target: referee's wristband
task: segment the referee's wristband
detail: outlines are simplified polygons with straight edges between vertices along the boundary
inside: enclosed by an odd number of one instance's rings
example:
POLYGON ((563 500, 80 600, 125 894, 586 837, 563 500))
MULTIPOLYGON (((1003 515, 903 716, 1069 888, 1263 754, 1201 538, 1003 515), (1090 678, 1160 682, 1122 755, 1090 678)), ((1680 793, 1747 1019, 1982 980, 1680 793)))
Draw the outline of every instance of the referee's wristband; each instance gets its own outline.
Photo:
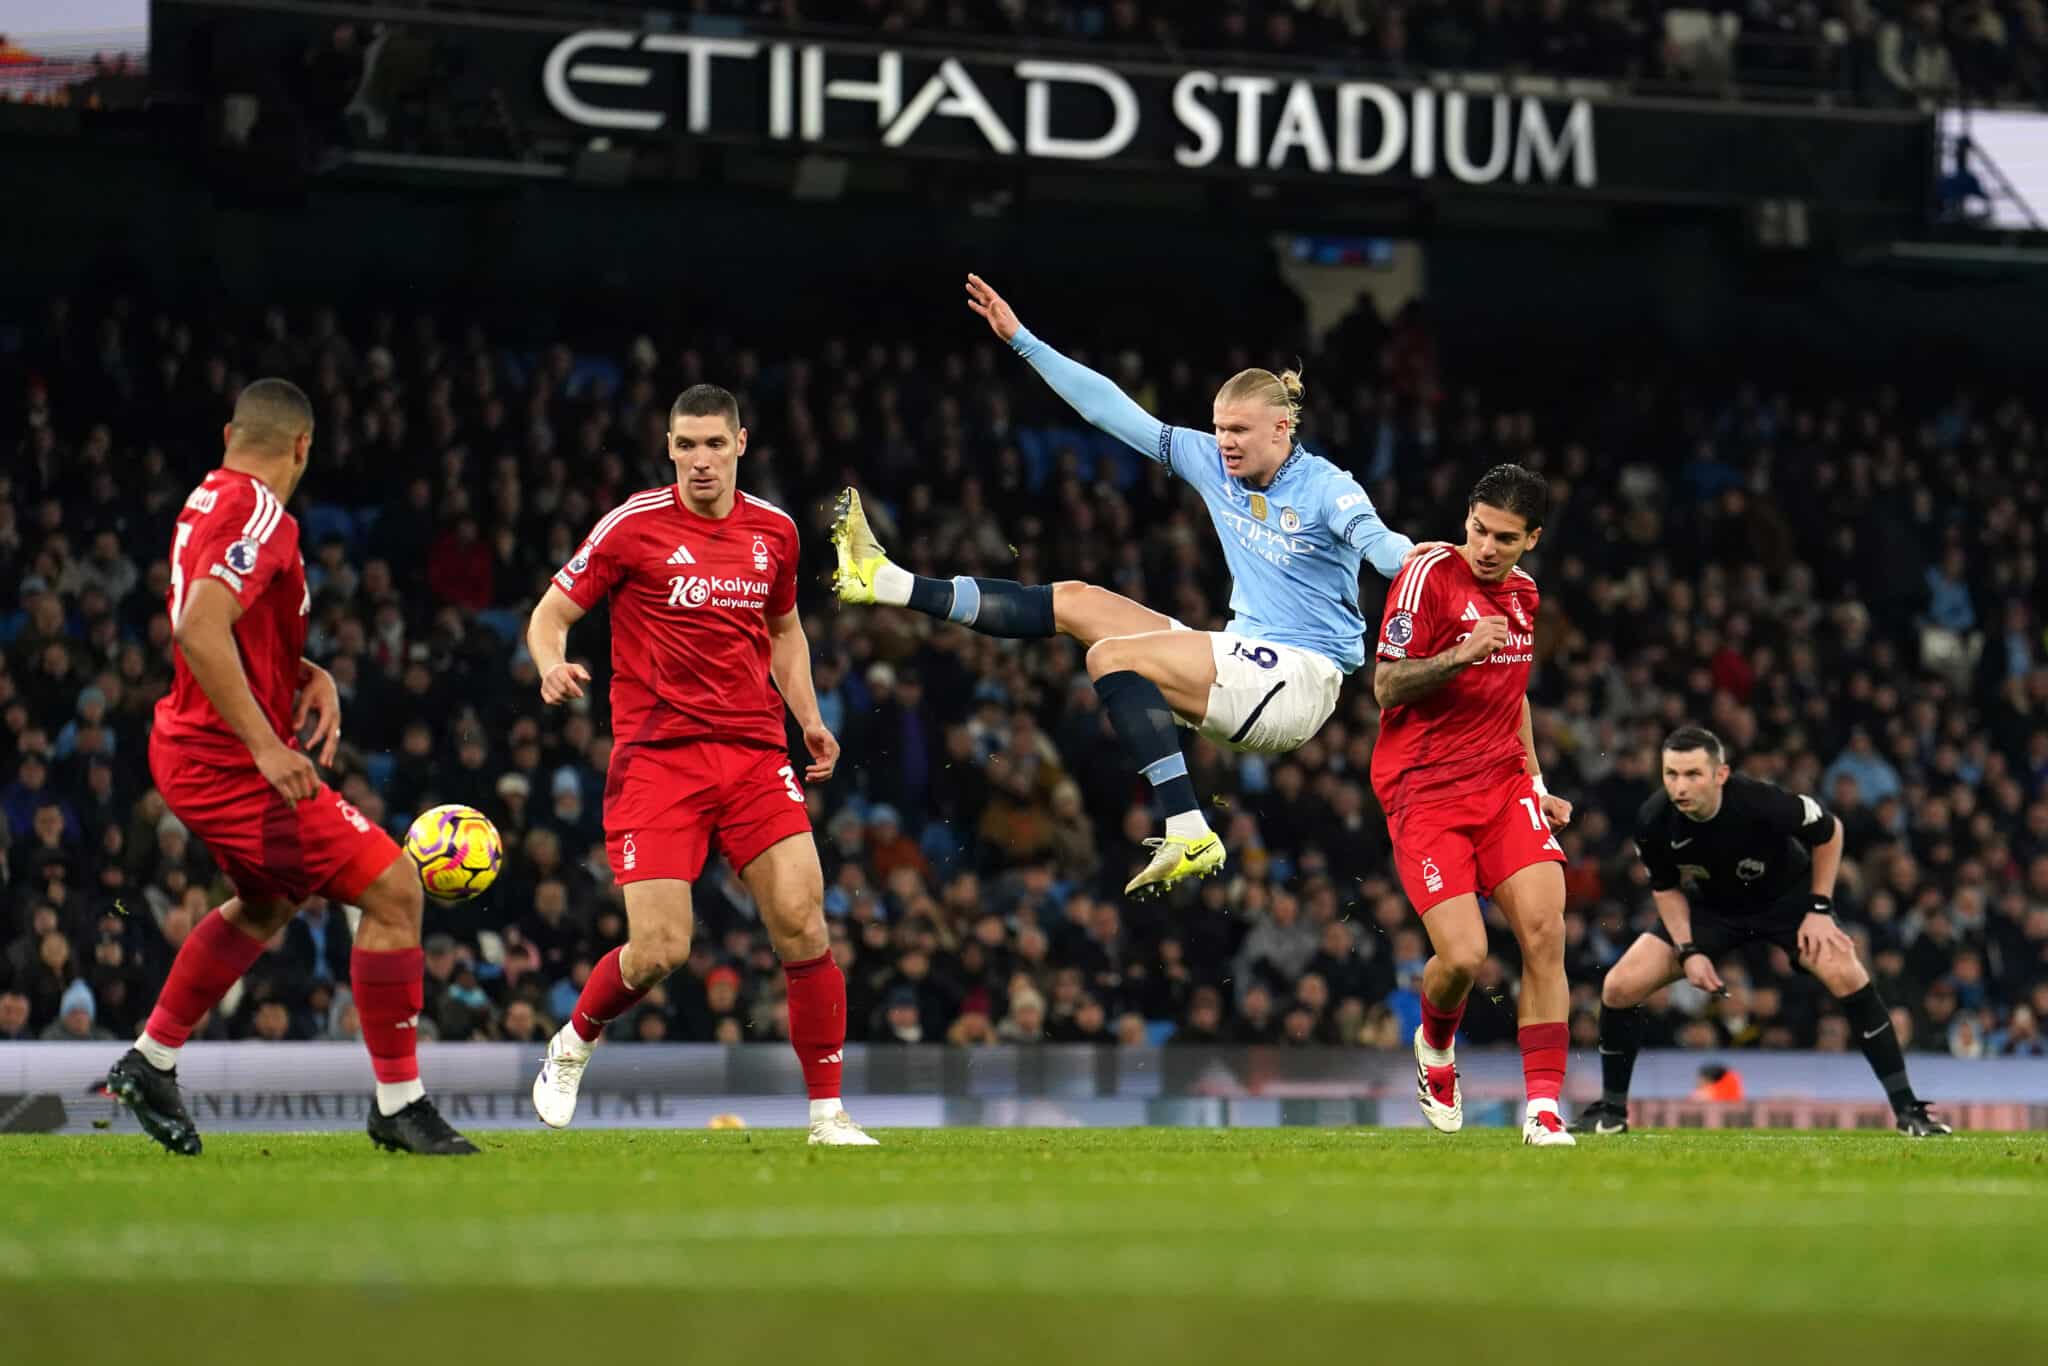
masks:
POLYGON ((1691 956, 1708 956, 1695 942, 1689 941, 1676 946, 1676 951, 1682 966, 1691 956))
POLYGON ((1808 913, 1832 916, 1833 911, 1832 897, 1826 894, 1812 893, 1808 898, 1808 913))

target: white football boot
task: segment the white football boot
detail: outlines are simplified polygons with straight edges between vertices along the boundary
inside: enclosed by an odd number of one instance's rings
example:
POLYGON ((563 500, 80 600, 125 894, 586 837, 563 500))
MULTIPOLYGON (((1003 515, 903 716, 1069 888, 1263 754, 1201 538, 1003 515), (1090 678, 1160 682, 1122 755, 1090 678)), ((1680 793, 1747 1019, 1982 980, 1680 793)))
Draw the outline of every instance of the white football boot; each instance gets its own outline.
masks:
POLYGON ((532 1099, 539 1118, 551 1128, 566 1128, 573 1119, 582 1078, 595 1044, 583 1041, 571 1025, 566 1025, 550 1040, 545 1059, 532 1089, 532 1099))
POLYGON ((1462 1100, 1459 1076, 1455 1063, 1455 1048, 1435 1049, 1426 1044, 1420 1026, 1412 1037, 1418 1066, 1418 1099, 1421 1110, 1428 1123, 1439 1132, 1454 1133, 1462 1128, 1462 1100))
POLYGON ((1527 1146, 1576 1146, 1576 1140, 1563 1123, 1556 1102, 1552 1100, 1536 1100, 1528 1102, 1523 1129, 1523 1144, 1527 1146))
POLYGON ((879 1146, 878 1140, 869 1135, 842 1109, 827 1117, 814 1120, 810 1125, 808 1141, 810 1145, 841 1146, 879 1146))

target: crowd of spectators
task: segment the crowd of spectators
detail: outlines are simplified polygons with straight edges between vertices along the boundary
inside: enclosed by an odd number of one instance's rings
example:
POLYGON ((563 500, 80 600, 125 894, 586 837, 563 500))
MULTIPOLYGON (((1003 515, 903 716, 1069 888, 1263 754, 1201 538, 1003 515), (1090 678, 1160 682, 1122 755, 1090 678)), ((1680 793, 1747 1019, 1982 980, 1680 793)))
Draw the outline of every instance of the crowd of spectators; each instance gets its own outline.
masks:
MULTIPOLYGON (((739 390, 754 433, 741 484, 795 514, 806 535, 805 611, 824 716, 846 746, 840 775, 810 793, 855 1040, 1145 1041, 1403 1046, 1416 1019, 1425 937, 1387 869, 1385 825, 1366 778, 1377 725, 1366 666, 1319 737, 1291 757, 1241 757, 1191 739, 1191 771, 1232 851, 1226 875, 1151 904, 1118 895, 1157 820, 1119 755, 1070 641, 998 641, 903 611, 836 609, 824 588, 830 496, 858 481, 887 545, 916 572, 1098 581, 1202 627, 1221 626, 1228 586, 1202 507, 1157 466, 1083 431, 1023 366, 966 327, 942 340, 828 336, 761 352, 660 333, 583 346, 510 347, 470 320, 315 307, 221 326, 122 298, 88 308, 57 298, 0 352, 0 877, 0 1039, 129 1036, 194 922, 228 894, 211 862, 149 787, 146 730, 170 671, 167 530, 187 491, 219 457, 219 429, 241 382, 281 372, 314 395, 319 428, 296 512, 312 595, 309 653, 335 674, 349 723, 333 784, 394 832, 430 803, 469 802, 497 821, 508 853, 498 885, 476 901, 428 909, 426 1030, 442 1039, 544 1039, 625 923, 599 840, 606 737, 607 621, 595 613, 571 638, 599 681, 589 703, 547 711, 518 638, 526 610, 595 518, 627 494, 670 478, 660 445, 669 396, 699 379, 739 390)), ((1743 769, 1824 799, 1848 827, 1840 905, 1911 1047, 1966 1056, 2040 1052, 2048 995, 2048 652, 2043 638, 2044 430, 2038 406, 1988 393, 1558 386, 1528 403, 1444 374, 1419 310, 1385 323, 1362 308, 1310 358, 1305 440, 1359 474, 1391 523, 1422 539, 1455 534, 1475 471, 1509 458, 1543 470, 1557 502, 1532 570, 1546 591, 1531 693, 1548 784, 1579 804, 1565 842, 1574 1039, 1591 1044, 1600 975, 1654 915, 1628 836, 1663 732, 1684 720, 1715 726, 1743 769)), ((782 979, 743 886, 716 860, 696 889, 700 931, 688 966, 616 1030, 626 1038, 735 1041, 785 1036, 782 979)), ((349 1038, 348 912, 316 902, 286 927, 202 1037, 349 1038)), ((1710 1002, 1682 985, 1652 1001, 1649 1041, 1691 1047, 1845 1047, 1845 1023, 1815 986, 1776 953, 1724 966, 1730 997, 1710 1002)), ((1176 336, 1059 337, 1160 414, 1199 422, 1221 376, 1255 357, 1191 350, 1176 336)), ((1499 925, 1466 1037, 1512 1043, 1517 957, 1499 925)), ((1368 574, 1364 605, 1374 621, 1384 585, 1368 574)))

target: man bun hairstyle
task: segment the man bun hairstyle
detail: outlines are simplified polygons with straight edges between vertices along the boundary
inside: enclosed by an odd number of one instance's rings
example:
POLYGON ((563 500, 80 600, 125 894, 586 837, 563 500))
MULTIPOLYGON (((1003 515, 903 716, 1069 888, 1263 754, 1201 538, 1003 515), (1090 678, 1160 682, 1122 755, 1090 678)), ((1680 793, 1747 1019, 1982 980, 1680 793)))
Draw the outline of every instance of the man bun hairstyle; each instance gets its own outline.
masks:
POLYGON ((720 386, 708 384, 696 384, 682 391, 672 403, 670 418, 671 426, 676 418, 688 416, 694 417, 721 416, 736 432, 741 426, 739 401, 732 392, 720 386))
POLYGON ((1663 741, 1661 749, 1667 752, 1681 752, 1704 751, 1713 765, 1718 766, 1725 761, 1725 750, 1722 742, 1716 734, 1705 727, 1694 725, 1686 725, 1673 730, 1663 741))
POLYGON ((1261 402, 1287 410, 1290 434, 1298 434, 1305 389, 1299 369, 1289 369, 1277 374, 1264 368, 1251 368, 1240 371, 1224 383, 1217 396, 1219 402, 1261 402))
POLYGON ((1468 501, 1468 514, 1475 505, 1484 504, 1522 517, 1528 530, 1533 531, 1543 526, 1547 514, 1549 498, 1547 482, 1537 473, 1515 463, 1503 463, 1490 468, 1474 486, 1468 501))

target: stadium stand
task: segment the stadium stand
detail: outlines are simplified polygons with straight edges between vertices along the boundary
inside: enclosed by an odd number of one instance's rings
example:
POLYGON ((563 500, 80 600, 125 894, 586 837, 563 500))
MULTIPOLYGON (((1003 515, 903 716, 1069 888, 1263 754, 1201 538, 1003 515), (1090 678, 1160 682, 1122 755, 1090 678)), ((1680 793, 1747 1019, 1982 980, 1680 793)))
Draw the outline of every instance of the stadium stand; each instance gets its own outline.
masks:
MULTIPOLYGON (((1 476, 0 723, 5 896, 0 953, 0 1039, 132 1036, 179 942, 222 893, 210 863, 148 789, 145 733, 167 675, 165 530, 189 486, 218 458, 218 431, 239 384, 269 372, 299 377, 320 414, 313 466, 298 501, 314 604, 310 650, 339 680, 349 721, 338 787, 392 830, 438 800, 490 812, 512 851, 499 886, 475 902, 429 910, 427 1029, 440 1038, 544 1040, 624 921, 597 845, 607 709, 544 713, 518 637, 527 607, 594 518, 628 492, 667 480, 656 437, 677 388, 707 378, 741 391, 756 436, 741 483, 797 513, 812 569, 804 593, 825 716, 847 747, 841 776, 811 792, 854 1037, 874 1041, 1224 1041, 1406 1046, 1426 947, 1384 864, 1385 828, 1365 779, 1376 713, 1362 672, 1321 737, 1289 759, 1235 758, 1197 740, 1189 758, 1234 853, 1227 877, 1146 906, 1116 896, 1151 826, 1068 642, 997 642, 906 613, 840 614, 825 591, 824 511, 841 482, 860 481, 886 544, 916 572, 1099 581, 1200 625, 1220 625, 1225 589, 1200 512, 1158 469, 1085 430, 1015 360, 978 345, 859 332, 745 349, 676 330, 576 331, 543 348, 505 344, 477 319, 326 306, 218 321, 119 296, 88 305, 57 297, 0 354, 0 427, 20 435, 1 476)), ((1743 769, 1821 797, 1848 825, 1843 909, 1911 1048, 1968 1057, 2048 1051, 2048 705, 2042 416, 2037 405, 1971 388, 1800 390, 1668 380, 1498 398, 1443 370, 1426 320, 1358 313, 1309 359, 1308 442, 1358 473, 1393 524, 1422 538, 1452 533, 1473 472, 1505 458, 1542 468, 1561 497, 1534 569, 1547 592, 1533 692, 1546 774, 1580 809, 1567 834, 1575 1041, 1591 1045, 1599 976, 1653 914, 1626 833, 1661 733, 1684 719, 1714 725, 1743 769)), ((736 878, 717 864, 698 889, 702 930, 688 968, 617 1029, 632 1040, 784 1038, 781 976, 736 878)), ((315 904, 280 936, 202 1037, 352 1038, 345 914, 315 904)), ((1817 988, 1776 954, 1729 970, 1730 998, 1713 1003, 1682 987, 1653 1000, 1647 1042, 1688 1047, 1848 1047, 1846 1026, 1817 988)), ((1199 420, 1230 357, 1188 354, 1184 339, 1119 331, 1113 355, 1075 347, 1163 416, 1199 420)), ((1513 1042, 1514 943, 1502 930, 1466 1027, 1473 1042, 1513 1042)), ((594 619, 574 642, 603 682, 607 639, 594 619)))
MULTIPOLYGON (((1894 107, 1955 98, 2037 104, 2048 98, 2048 12, 2038 0, 1973 0, 1949 5, 1851 0, 1822 4, 1759 0, 1741 6, 1637 0, 1224 0, 1214 5, 1184 5, 1155 0, 700 0, 683 8, 696 23, 729 33, 736 23, 846 37, 1006 46, 1077 47, 1150 58, 1228 55, 1264 64, 1296 62, 1386 78, 1450 71, 1617 83, 1650 92, 1719 96, 1736 93, 1894 107)), ((401 70, 380 73, 389 94, 415 76, 445 93, 463 76, 423 35, 369 21, 339 24, 303 51, 254 53, 224 38, 223 63, 264 84, 292 87, 310 115, 335 118, 365 75, 368 53, 381 36, 409 51, 401 70)), ((95 109, 135 107, 145 87, 131 55, 83 50, 29 51, 0 37, 0 100, 95 109)), ((641 22, 649 7, 594 0, 415 0, 406 11, 518 13, 628 24, 641 22)), ((405 143, 503 138, 509 133, 490 96, 479 90, 469 116, 456 106, 375 139, 405 143)))

